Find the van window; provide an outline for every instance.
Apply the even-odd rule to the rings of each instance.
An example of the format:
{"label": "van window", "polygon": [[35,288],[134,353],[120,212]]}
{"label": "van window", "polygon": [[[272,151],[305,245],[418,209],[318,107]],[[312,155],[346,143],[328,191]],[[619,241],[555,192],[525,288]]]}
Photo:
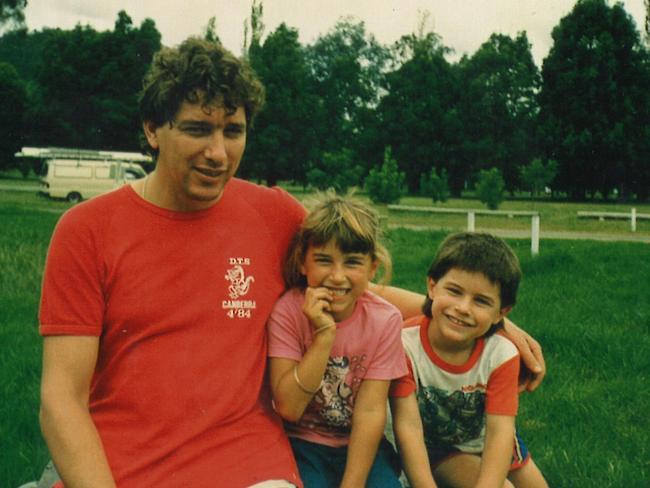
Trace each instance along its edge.
{"label": "van window", "polygon": [[55,165],[54,177],[60,177],[92,178],[92,168],[87,166],[71,166]]}

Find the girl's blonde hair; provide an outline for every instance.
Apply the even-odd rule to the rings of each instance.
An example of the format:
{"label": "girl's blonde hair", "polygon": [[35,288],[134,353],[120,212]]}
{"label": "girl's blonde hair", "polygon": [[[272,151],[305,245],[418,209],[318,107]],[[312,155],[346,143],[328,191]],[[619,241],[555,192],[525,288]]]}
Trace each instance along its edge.
{"label": "girl's blonde hair", "polygon": [[293,239],[288,252],[283,271],[285,283],[288,288],[298,287],[303,288],[307,286],[306,278],[300,271],[309,246],[322,246],[334,239],[343,253],[360,253],[367,254],[383,268],[381,283],[387,283],[390,279],[392,268],[391,258],[387,250],[380,242],[381,232],[378,214],[371,207],[349,195],[341,196],[330,190],[316,194],[310,207],[310,211]]}

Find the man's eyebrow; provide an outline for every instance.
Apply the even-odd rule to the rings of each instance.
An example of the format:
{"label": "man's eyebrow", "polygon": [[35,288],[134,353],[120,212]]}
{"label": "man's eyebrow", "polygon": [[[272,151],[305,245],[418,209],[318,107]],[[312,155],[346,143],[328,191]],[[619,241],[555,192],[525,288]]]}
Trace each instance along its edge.
{"label": "man's eyebrow", "polygon": [[213,125],[210,123],[205,121],[197,120],[180,120],[182,121],[178,121],[176,125],[179,127],[195,126],[204,127],[210,127]]}

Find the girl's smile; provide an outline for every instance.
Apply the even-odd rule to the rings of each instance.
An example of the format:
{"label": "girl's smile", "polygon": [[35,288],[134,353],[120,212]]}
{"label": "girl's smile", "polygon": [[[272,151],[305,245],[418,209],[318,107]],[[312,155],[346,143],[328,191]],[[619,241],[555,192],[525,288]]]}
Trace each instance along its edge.
{"label": "girl's smile", "polygon": [[352,315],[358,298],[367,290],[368,284],[374,277],[377,266],[377,262],[373,260],[370,255],[362,253],[345,253],[340,250],[336,241],[332,240],[321,246],[309,246],[303,263],[301,267],[301,273],[306,277],[308,286],[310,287],[327,289],[331,297],[329,311],[337,323]]}

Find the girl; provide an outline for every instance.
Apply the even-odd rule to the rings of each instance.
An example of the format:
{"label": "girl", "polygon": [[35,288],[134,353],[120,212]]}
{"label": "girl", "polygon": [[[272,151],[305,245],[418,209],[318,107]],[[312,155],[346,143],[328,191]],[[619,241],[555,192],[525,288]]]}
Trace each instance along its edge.
{"label": "girl", "polygon": [[383,435],[386,418],[387,397],[390,381],[408,373],[400,337],[402,317],[397,309],[368,290],[369,282],[374,278],[380,263],[384,269],[384,278],[389,277],[391,265],[387,250],[378,242],[379,222],[374,210],[351,198],[328,193],[322,195],[294,238],[285,266],[285,281],[290,289],[277,303],[269,320],[270,378],[275,408],[284,419],[305,488],[354,487],[401,487],[392,465],[392,450]]}

